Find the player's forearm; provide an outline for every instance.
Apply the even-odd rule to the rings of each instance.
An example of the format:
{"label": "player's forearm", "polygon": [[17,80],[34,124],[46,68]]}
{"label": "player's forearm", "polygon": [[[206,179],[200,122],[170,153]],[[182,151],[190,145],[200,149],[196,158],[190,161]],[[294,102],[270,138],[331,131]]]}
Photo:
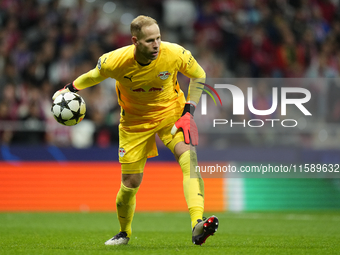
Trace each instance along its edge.
{"label": "player's forearm", "polygon": [[194,104],[196,106],[198,103],[200,99],[204,86],[202,83],[205,83],[205,80],[206,78],[204,73],[204,77],[198,78],[191,78],[190,81],[188,91],[187,102],[190,103]]}
{"label": "player's forearm", "polygon": [[96,68],[80,76],[73,82],[73,86],[77,89],[80,90],[96,85],[107,78],[101,75],[100,74]]}

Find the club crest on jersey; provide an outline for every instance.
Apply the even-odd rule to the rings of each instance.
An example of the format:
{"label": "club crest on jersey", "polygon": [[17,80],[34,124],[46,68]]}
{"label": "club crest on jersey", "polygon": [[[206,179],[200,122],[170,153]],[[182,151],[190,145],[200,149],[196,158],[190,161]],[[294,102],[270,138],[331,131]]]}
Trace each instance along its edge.
{"label": "club crest on jersey", "polygon": [[119,156],[122,157],[124,156],[126,152],[124,148],[119,148]]}
{"label": "club crest on jersey", "polygon": [[165,80],[172,74],[170,72],[166,71],[162,72],[161,71],[158,75],[158,76],[161,80]]}

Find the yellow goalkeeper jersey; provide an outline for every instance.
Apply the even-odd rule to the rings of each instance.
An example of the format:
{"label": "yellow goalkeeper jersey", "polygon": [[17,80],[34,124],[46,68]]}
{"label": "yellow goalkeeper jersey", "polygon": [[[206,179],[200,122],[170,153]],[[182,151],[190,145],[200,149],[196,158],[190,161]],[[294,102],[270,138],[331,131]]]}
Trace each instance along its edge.
{"label": "yellow goalkeeper jersey", "polygon": [[[118,98],[118,102],[122,109],[121,118],[121,123],[128,122],[141,123],[152,120],[160,120],[169,115],[177,113],[179,108],[181,109],[186,100],[177,80],[177,73],[180,72],[190,78],[205,78],[205,72],[199,65],[189,51],[176,44],[165,42],[161,42],[159,53],[158,57],[149,64],[145,66],[141,65],[135,60],[134,53],[135,45],[127,46],[102,55],[99,59],[98,63],[95,69],[84,75],[77,78],[74,83],[76,88],[81,89],[94,85],[94,84],[87,84],[88,79],[84,76],[91,76],[91,80],[95,82],[110,77],[116,79],[116,90]],[[199,99],[193,100],[198,102]],[[193,99],[188,98],[188,101]]]}

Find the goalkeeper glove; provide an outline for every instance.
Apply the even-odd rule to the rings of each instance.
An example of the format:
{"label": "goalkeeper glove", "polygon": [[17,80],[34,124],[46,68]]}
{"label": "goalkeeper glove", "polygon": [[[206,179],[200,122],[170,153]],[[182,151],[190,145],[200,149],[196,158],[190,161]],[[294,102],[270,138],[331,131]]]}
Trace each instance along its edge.
{"label": "goalkeeper glove", "polygon": [[193,146],[197,146],[198,144],[198,132],[196,124],[193,118],[194,110],[195,112],[195,108],[194,104],[186,103],[181,117],[177,121],[174,125],[171,130],[171,134],[174,135],[180,127],[182,130],[184,135],[184,139],[186,144],[190,144],[190,141]]}
{"label": "goalkeeper glove", "polygon": [[79,91],[80,90],[76,89],[74,85],[72,84],[74,83],[70,83],[68,84],[63,88],[54,93],[53,98],[52,96],[52,100],[54,100],[61,94],[63,94],[69,92],[73,92],[75,93]]}

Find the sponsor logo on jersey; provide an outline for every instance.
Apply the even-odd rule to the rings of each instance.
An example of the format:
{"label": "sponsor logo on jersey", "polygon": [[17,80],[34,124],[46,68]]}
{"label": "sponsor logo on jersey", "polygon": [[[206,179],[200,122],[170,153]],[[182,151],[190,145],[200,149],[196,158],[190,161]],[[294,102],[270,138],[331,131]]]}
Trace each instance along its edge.
{"label": "sponsor logo on jersey", "polygon": [[165,80],[172,74],[168,71],[163,71],[165,72],[160,72],[158,75],[158,76],[161,80]]}
{"label": "sponsor logo on jersey", "polygon": [[148,92],[152,92],[163,91],[163,87],[159,88],[153,87],[149,89]]}
{"label": "sponsor logo on jersey", "polygon": [[124,148],[119,148],[119,156],[122,157],[124,156],[126,152]]}
{"label": "sponsor logo on jersey", "polygon": [[143,88],[140,88],[132,90],[134,92],[146,92]]}
{"label": "sponsor logo on jersey", "polygon": [[164,90],[163,87],[159,88],[155,87],[150,87],[152,88],[143,87],[145,88],[132,89],[131,87],[130,90],[132,90],[134,92],[159,92]]}

